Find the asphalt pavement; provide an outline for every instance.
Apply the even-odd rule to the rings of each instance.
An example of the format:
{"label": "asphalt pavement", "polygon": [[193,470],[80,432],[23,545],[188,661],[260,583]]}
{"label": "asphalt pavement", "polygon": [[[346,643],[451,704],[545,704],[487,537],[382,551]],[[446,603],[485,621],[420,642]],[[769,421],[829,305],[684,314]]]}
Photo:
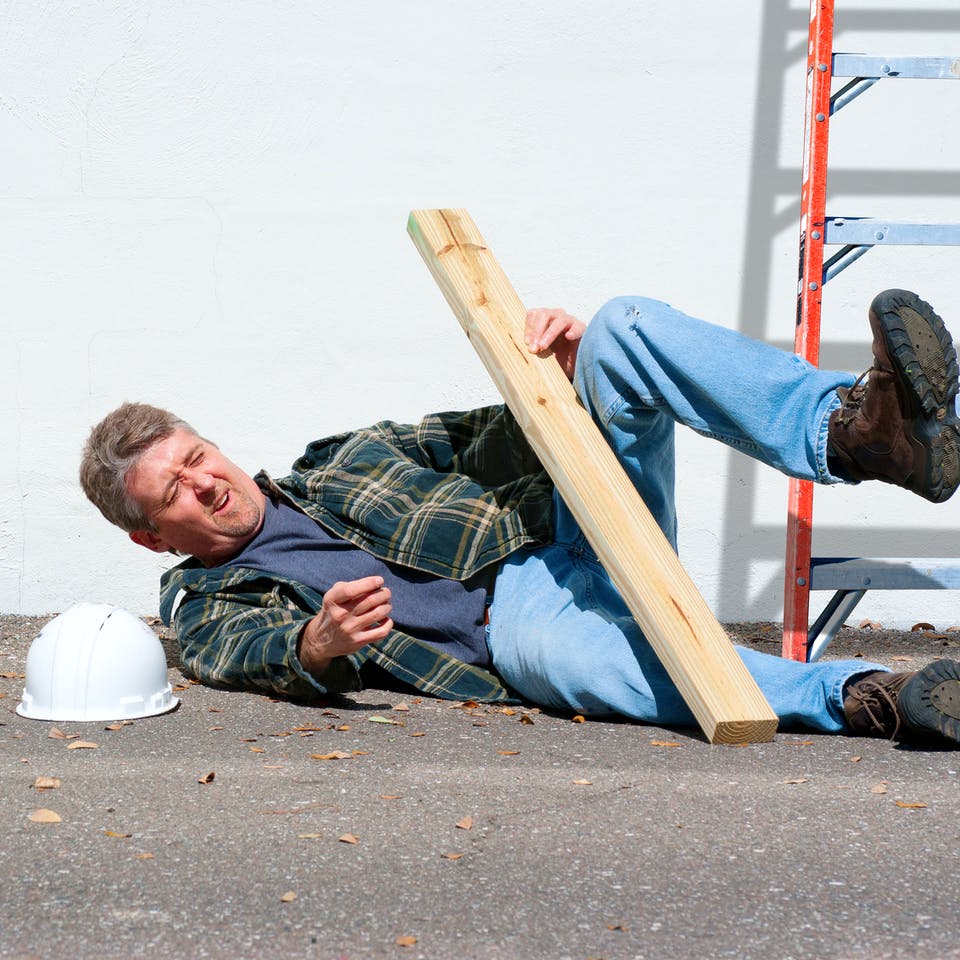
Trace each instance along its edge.
{"label": "asphalt pavement", "polygon": [[[87,958],[196,958],[575,960],[907,958],[933,960],[958,957],[959,753],[797,731],[780,732],[773,743],[738,747],[709,746],[698,732],[575,718],[532,708],[457,704],[375,689],[316,708],[191,684],[171,665],[181,704],[174,713],[125,723],[48,723],[17,716],[26,652],[44,619],[0,617],[0,817],[3,881],[0,958]],[[958,633],[845,630],[829,656],[863,656],[907,670],[960,649]],[[779,633],[771,625],[745,624],[728,628],[737,639],[776,653]]]}

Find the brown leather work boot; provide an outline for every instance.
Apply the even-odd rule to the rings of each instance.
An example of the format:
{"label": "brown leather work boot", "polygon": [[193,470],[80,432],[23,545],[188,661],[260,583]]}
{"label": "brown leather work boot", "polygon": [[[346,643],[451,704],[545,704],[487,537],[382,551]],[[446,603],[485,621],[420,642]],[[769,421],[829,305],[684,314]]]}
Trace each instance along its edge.
{"label": "brown leather work boot", "polygon": [[874,364],[850,389],[837,389],[843,403],[830,417],[828,437],[829,468],[839,477],[850,480],[876,479],[903,487],[933,502],[947,501],[960,483],[960,440],[954,403],[958,390],[958,363],[950,334],[931,306],[909,291],[888,290],[876,295],[868,314],[873,335]]}
{"label": "brown leather work boot", "polygon": [[936,661],[919,671],[894,673],[876,672],[862,676],[847,687],[843,707],[849,733],[861,736],[883,737],[909,742],[951,741],[960,743],[960,662],[945,659]]}

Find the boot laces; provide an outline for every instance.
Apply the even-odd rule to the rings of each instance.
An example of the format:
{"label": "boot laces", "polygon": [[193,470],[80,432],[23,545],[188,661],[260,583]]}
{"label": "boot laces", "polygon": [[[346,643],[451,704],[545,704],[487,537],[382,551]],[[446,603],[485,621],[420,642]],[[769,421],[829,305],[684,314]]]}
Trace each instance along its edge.
{"label": "boot laces", "polygon": [[899,692],[913,674],[892,674],[884,673],[878,681],[868,677],[851,685],[846,695],[853,700],[856,710],[863,712],[877,731],[891,739],[896,739],[901,727],[901,720],[897,705]]}
{"label": "boot laces", "polygon": [[841,406],[838,418],[839,423],[846,425],[852,422],[858,416],[866,394],[869,375],[874,368],[872,367],[861,374],[850,388],[836,388],[841,400]]}

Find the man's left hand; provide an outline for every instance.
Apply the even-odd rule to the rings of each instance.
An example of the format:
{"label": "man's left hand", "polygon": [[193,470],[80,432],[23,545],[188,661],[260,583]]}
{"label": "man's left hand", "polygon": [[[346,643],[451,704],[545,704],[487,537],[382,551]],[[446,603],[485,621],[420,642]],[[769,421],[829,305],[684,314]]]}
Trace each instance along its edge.
{"label": "man's left hand", "polygon": [[587,326],[561,308],[534,308],[526,311],[525,342],[531,353],[538,353],[551,350],[569,379],[573,380],[579,343]]}

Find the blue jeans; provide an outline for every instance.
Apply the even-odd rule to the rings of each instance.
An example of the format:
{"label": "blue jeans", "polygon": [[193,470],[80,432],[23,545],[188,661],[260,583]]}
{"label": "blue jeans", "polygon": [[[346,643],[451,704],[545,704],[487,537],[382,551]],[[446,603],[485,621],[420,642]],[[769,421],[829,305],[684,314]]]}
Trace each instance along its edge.
{"label": "blue jeans", "polygon": [[[840,482],[829,474],[826,451],[828,419],[839,403],[836,388],[854,383],[850,374],[818,370],[792,354],[685,315],[663,303],[643,298],[619,298],[605,305],[590,324],[579,348],[575,388],[667,537],[676,550],[674,424],[678,421],[794,476],[825,483]],[[490,611],[489,644],[495,668],[522,696],[543,705],[594,715],[615,714],[662,725],[695,725],[693,717],[563,502],[557,497],[555,540],[550,546],[514,553],[501,566]],[[885,667],[860,661],[833,661],[803,664],[747,649],[736,648],[783,726],[801,725],[830,733],[844,730],[842,690],[850,679]]]}

